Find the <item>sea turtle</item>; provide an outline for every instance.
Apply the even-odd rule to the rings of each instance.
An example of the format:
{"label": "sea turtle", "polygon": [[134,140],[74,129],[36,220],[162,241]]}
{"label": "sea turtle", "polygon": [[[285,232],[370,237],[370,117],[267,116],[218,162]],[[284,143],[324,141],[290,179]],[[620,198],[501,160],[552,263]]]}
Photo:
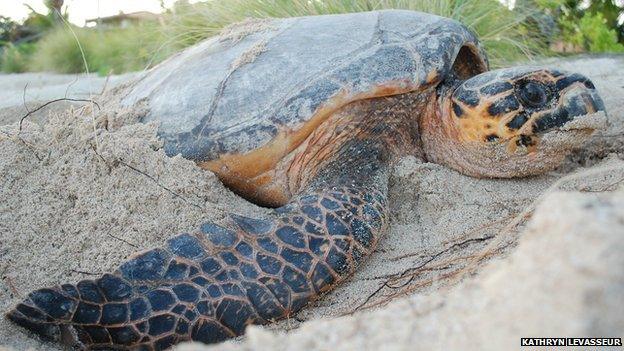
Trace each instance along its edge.
{"label": "sea turtle", "polygon": [[169,155],[179,154],[216,173],[225,184],[250,201],[274,208],[271,216],[253,219],[231,213],[228,224],[204,223],[197,231],[171,237],[164,246],[134,255],[114,272],[98,278],[36,290],[7,314],[10,320],[41,335],[83,349],[164,349],[180,341],[191,340],[212,343],[242,334],[248,324],[261,324],[290,316],[349,276],[373,250],[388,226],[388,170],[396,159],[406,154],[441,164],[471,176],[503,178],[539,174],[556,166],[571,149],[578,146],[605,121],[592,113],[605,110],[592,82],[581,75],[537,67],[520,67],[488,71],[488,59],[474,34],[460,23],[433,15],[409,11],[380,11],[363,13],[307,17],[251,22],[225,36],[208,40],[160,64],[124,91],[123,104],[130,105],[143,101],[149,109],[144,121],[160,121],[159,134]]}

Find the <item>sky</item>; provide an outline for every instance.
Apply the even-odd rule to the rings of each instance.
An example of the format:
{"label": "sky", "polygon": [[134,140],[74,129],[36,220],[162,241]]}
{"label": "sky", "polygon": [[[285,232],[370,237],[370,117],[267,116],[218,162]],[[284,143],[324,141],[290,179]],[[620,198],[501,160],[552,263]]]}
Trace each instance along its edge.
{"label": "sky", "polygon": [[[121,10],[125,13],[140,11],[148,11],[156,13],[162,12],[159,0],[65,0],[63,5],[69,7],[69,21],[79,26],[84,25],[85,19],[89,19],[108,16],[118,14]],[[24,4],[32,6],[37,12],[46,13],[46,8],[44,4],[44,0],[0,0],[0,15],[7,16],[19,21],[27,17],[29,10]],[[170,7],[176,0],[164,0],[165,7]]]}

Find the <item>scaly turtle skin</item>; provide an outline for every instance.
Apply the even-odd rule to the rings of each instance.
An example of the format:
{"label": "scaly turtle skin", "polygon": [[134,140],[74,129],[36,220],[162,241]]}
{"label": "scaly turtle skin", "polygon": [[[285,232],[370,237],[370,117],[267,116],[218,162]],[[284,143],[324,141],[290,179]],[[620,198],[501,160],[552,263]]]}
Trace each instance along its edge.
{"label": "scaly turtle skin", "polygon": [[290,316],[349,276],[372,251],[388,226],[387,188],[389,169],[396,159],[407,154],[442,164],[469,175],[480,177],[514,177],[541,173],[555,167],[570,149],[578,146],[605,121],[591,114],[605,109],[592,83],[583,76],[550,69],[526,67],[487,72],[487,60],[472,32],[452,20],[410,11],[383,11],[366,13],[273,20],[244,38],[238,36],[209,40],[159,65],[126,91],[125,104],[145,100],[150,111],[144,120],[161,122],[159,132],[168,155],[180,154],[215,172],[231,188],[251,201],[276,207],[268,218],[250,218],[232,214],[228,226],[205,223],[197,231],[171,237],[163,247],[136,254],[112,273],[98,278],[36,290],[7,314],[9,319],[48,339],[57,340],[80,349],[164,349],[180,341],[195,340],[212,344],[243,333],[246,325],[266,323]]}

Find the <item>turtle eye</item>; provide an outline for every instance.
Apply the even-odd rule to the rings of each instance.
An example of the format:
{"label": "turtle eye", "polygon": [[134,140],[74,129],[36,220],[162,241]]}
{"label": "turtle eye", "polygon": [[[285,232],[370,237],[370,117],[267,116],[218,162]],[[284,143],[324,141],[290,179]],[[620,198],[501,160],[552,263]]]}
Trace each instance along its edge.
{"label": "turtle eye", "polygon": [[523,104],[523,105],[531,107],[540,107],[544,105],[548,100],[547,92],[545,86],[539,83],[533,82],[528,82],[519,87],[518,96]]}

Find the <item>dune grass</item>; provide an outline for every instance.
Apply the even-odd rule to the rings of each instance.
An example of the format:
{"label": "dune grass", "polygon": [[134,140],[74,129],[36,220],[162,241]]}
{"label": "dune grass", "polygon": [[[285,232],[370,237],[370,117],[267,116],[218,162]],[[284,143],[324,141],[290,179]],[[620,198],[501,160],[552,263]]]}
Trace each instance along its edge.
{"label": "dune grass", "polygon": [[528,21],[539,10],[530,8],[518,8],[512,11],[496,0],[281,0],[220,0],[177,7],[168,19],[168,28],[167,37],[170,42],[185,45],[191,45],[207,37],[217,34],[225,26],[249,18],[287,17],[358,12],[385,9],[405,9],[425,12],[456,19],[477,33],[486,48],[494,66],[501,66],[517,60],[530,58],[544,54],[546,46],[545,41]]}
{"label": "dune grass", "polygon": [[[497,0],[211,0],[194,4],[177,4],[164,18],[163,23],[148,23],[121,29],[95,29],[73,28],[84,49],[90,71],[106,74],[141,70],[156,64],[175,52],[216,34],[224,27],[248,18],[290,17],[297,16],[358,12],[384,9],[406,9],[426,12],[456,19],[475,31],[485,46],[494,67],[507,65],[514,61],[529,59],[543,54],[547,46],[528,19],[538,10],[526,8],[510,10]],[[37,44],[33,54],[27,59],[26,68],[30,70],[69,73],[84,72],[84,65],[76,40],[66,28],[59,27],[49,33]]]}
{"label": "dune grass", "polygon": [[[101,30],[74,27],[73,29],[84,50],[86,60],[90,71],[102,74],[119,73],[142,70],[152,61],[156,62],[160,61],[170,54],[172,50],[164,51],[159,56],[157,48],[164,40],[161,34],[161,28],[155,24],[145,24],[121,29],[121,28]],[[28,63],[28,69],[35,71],[52,71],[62,73],[76,73],[85,71],[83,59],[75,38],[66,27],[58,27],[46,35],[38,44]]]}

